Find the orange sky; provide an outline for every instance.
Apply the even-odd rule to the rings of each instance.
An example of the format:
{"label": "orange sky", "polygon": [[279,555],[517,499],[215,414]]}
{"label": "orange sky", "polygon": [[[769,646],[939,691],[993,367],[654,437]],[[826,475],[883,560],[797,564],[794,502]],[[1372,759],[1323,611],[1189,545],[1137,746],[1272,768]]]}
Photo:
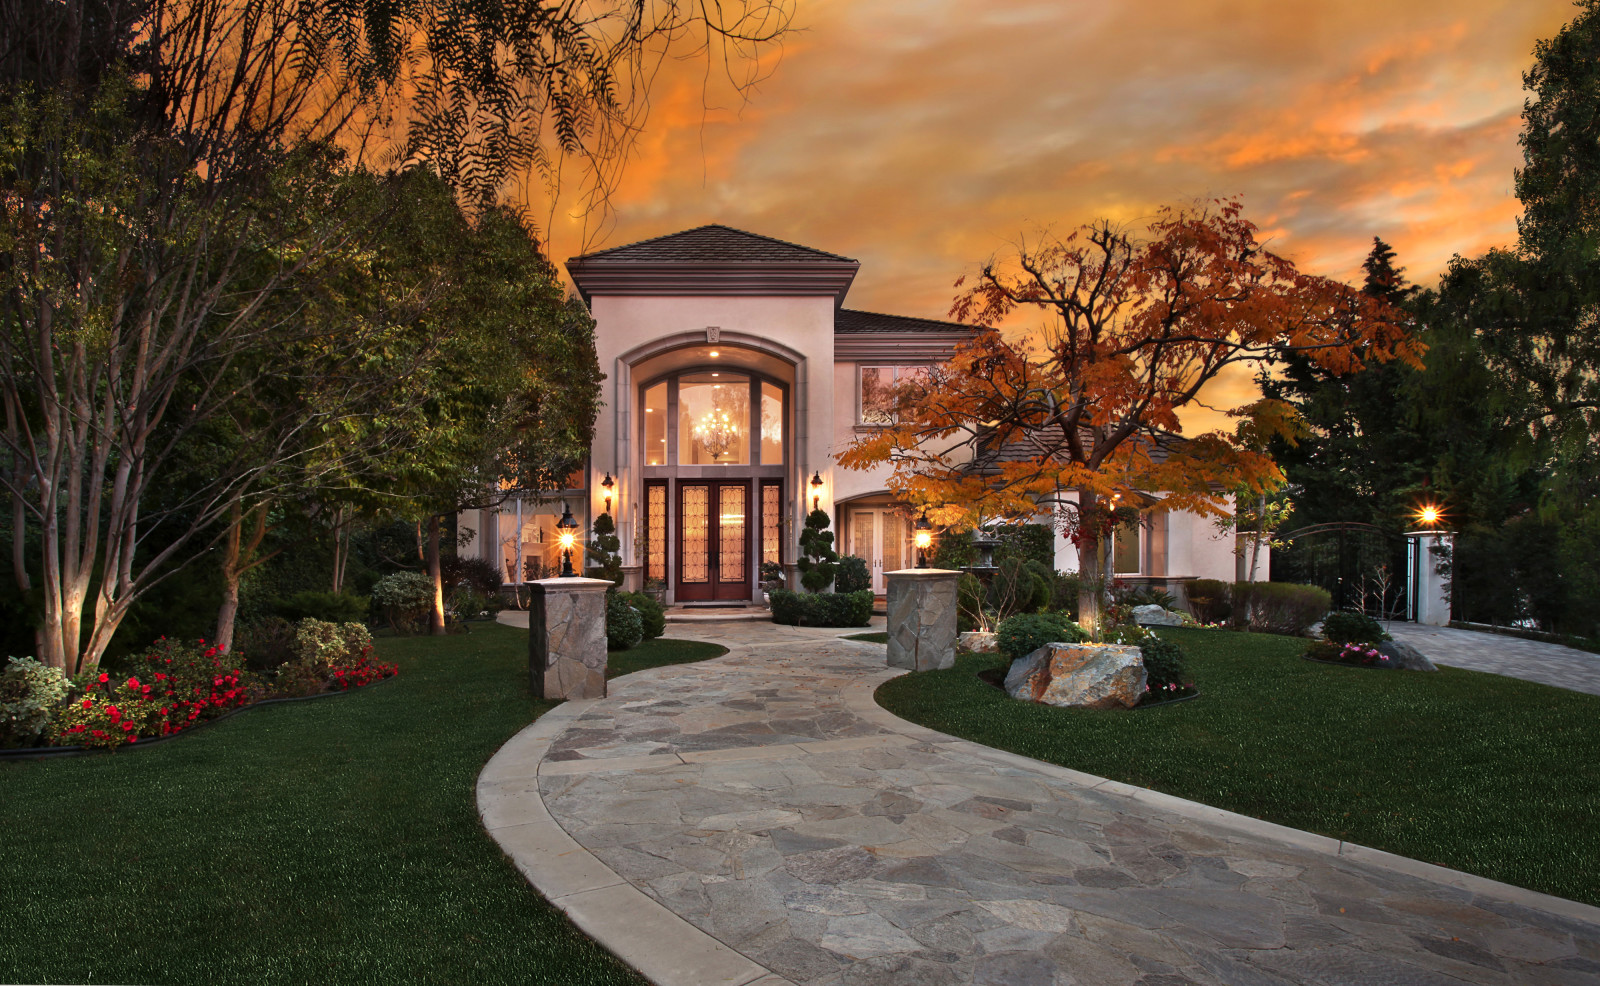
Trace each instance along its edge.
{"label": "orange sky", "polygon": [[[1276,0],[1096,0],[796,0],[798,26],[773,74],[743,107],[723,92],[703,111],[703,65],[670,65],[657,84],[650,121],[614,200],[614,223],[591,248],[612,246],[715,221],[857,258],[863,266],[846,302],[853,308],[943,318],[957,279],[1036,224],[1068,229],[1093,218],[1138,219],[1160,204],[1238,194],[1274,249],[1310,272],[1356,280],[1374,234],[1393,244],[1412,279],[1432,284],[1453,253],[1468,255],[1513,241],[1519,207],[1511,191],[1524,93],[1520,85],[1536,39],[1552,36],[1575,11],[1566,0]],[[563,260],[582,247],[582,223],[558,213],[550,230],[553,256]],[[1225,386],[1211,393],[1213,403],[1228,403],[1241,391]],[[1195,415],[1187,430],[1215,423]]]}

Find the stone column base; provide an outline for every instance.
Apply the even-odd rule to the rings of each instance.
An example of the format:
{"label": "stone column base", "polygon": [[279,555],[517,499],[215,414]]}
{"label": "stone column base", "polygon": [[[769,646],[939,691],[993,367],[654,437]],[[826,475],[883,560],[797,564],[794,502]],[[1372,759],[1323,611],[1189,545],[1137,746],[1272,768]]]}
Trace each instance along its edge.
{"label": "stone column base", "polygon": [[610,580],[575,577],[538,580],[527,584],[533,595],[529,605],[530,647],[530,675],[533,692],[540,698],[560,700],[598,698],[606,696],[607,639],[606,632],[606,591],[614,585]]}
{"label": "stone column base", "polygon": [[888,665],[919,671],[949,668],[954,665],[957,639],[957,587],[960,571],[933,569],[909,569],[886,573],[887,595]]}

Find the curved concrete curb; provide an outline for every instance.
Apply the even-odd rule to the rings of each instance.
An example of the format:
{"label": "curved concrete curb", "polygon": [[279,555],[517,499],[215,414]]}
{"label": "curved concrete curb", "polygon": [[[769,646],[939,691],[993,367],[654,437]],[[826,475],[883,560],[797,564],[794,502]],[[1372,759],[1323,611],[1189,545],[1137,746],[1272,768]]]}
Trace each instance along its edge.
{"label": "curved concrete curb", "polygon": [[[551,744],[600,699],[566,702],[514,736],[488,762],[477,780],[476,801],[485,828],[531,884],[591,937],[659,986],[787,986],[791,983],[704,932],[643,893],[578,844],[549,814],[539,789],[538,776],[570,773],[564,762],[543,762]],[[820,753],[888,744],[926,744],[1002,766],[1043,774],[1081,788],[1119,795],[1155,810],[1189,818],[1256,838],[1435,882],[1557,917],[1600,925],[1600,908],[1273,823],[987,747],[902,720],[875,703],[875,688],[906,671],[889,668],[848,686],[844,702],[858,717],[897,735],[889,738],[873,737],[792,744],[767,749],[766,756]],[[698,754],[621,757],[609,761],[611,770],[627,770],[720,758],[712,751]],[[623,676],[628,679],[673,672],[676,665]],[[736,645],[714,662],[737,653],[743,646]],[[854,642],[875,650],[882,645]],[[591,761],[582,770],[597,771]]]}

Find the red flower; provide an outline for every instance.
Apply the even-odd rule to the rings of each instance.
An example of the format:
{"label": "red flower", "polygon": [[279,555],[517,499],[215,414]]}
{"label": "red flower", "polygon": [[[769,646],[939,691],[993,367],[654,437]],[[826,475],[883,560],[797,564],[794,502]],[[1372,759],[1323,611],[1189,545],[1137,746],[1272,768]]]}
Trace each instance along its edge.
{"label": "red flower", "polygon": [[98,677],[98,682],[103,684],[109,682],[109,677],[108,673],[102,672]]}
{"label": "red flower", "polygon": [[85,710],[91,709],[93,702],[91,699],[84,699],[82,703],[82,708]]}
{"label": "red flower", "polygon": [[136,677],[131,677],[125,682],[125,686],[129,688],[140,688],[140,683]]}

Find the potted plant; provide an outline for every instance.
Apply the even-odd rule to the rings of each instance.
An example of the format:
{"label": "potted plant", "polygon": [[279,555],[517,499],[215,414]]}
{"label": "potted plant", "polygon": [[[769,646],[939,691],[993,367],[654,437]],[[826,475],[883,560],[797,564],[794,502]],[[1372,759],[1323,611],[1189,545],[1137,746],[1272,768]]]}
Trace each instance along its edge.
{"label": "potted plant", "polygon": [[643,592],[658,604],[664,606],[665,602],[666,583],[664,579],[658,578],[650,578],[645,580],[643,587]]}
{"label": "potted plant", "polygon": [[762,563],[760,567],[760,583],[762,591],[763,603],[770,607],[770,600],[769,595],[772,590],[784,587],[784,578],[781,565],[775,562],[768,561]]}

